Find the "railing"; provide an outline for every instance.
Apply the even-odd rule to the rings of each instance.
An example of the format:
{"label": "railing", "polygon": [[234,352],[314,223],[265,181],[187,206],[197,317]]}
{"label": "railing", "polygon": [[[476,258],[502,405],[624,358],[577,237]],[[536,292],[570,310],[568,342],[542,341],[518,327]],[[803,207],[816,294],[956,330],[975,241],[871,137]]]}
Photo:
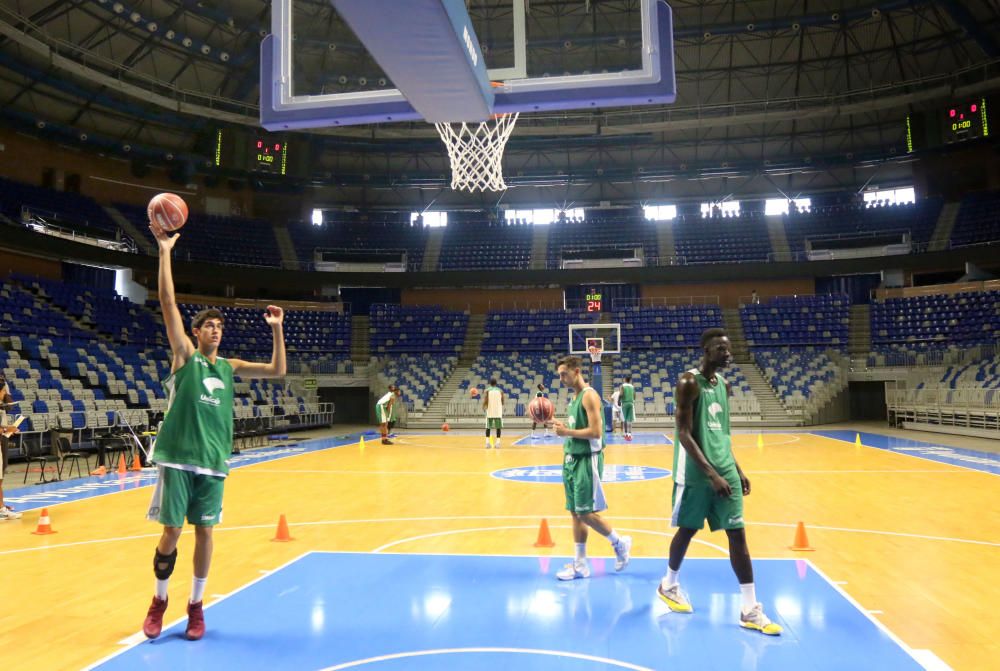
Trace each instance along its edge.
{"label": "railing", "polygon": [[994,344],[982,344],[963,349],[956,348],[927,350],[922,352],[899,351],[873,352],[867,358],[868,365],[873,368],[877,356],[885,356],[885,366],[905,366],[909,367],[928,366],[952,366],[969,364],[976,361],[993,358],[1000,352],[1000,348]]}
{"label": "railing", "polygon": [[21,215],[24,226],[37,233],[65,239],[89,245],[126,253],[138,253],[138,249],[134,242],[128,236],[123,236],[118,240],[105,239],[53,224],[41,217],[37,212],[24,207]]}
{"label": "railing", "polygon": [[707,295],[701,296],[651,297],[644,298],[612,299],[612,309],[622,309],[632,307],[646,307],[688,305],[719,305],[720,300],[718,295]]}

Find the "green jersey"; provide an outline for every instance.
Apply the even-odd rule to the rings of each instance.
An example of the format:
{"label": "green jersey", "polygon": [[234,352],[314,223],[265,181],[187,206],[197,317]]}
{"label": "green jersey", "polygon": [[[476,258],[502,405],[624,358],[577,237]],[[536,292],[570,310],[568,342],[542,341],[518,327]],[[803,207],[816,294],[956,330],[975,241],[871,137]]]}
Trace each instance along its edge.
{"label": "green jersey", "polygon": [[168,393],[168,407],[155,446],[155,461],[160,464],[189,467],[193,470],[202,469],[226,475],[230,471],[226,462],[232,452],[233,440],[233,369],[228,360],[218,357],[213,365],[200,351],[196,351],[183,366],[169,376],[164,383]]}
{"label": "green jersey", "polygon": [[620,404],[632,404],[635,400],[635,389],[633,385],[629,383],[623,383],[621,386]]}
{"label": "green jersey", "polygon": [[[590,439],[567,437],[564,442],[564,454],[587,455],[601,452],[605,446],[604,439],[603,424],[600,428],[600,437]],[[566,426],[571,429],[583,429],[589,426],[587,413],[583,403],[583,397],[593,389],[588,386],[574,396],[567,409],[567,415]],[[600,413],[597,414],[600,422]]]}
{"label": "green jersey", "polygon": [[[729,409],[728,388],[722,376],[716,373],[717,383],[713,385],[699,370],[693,368],[690,372],[694,375],[700,392],[694,404],[692,423],[692,434],[707,460],[718,473],[724,476],[727,471],[733,469],[735,462],[731,446],[730,417]],[[686,450],[681,444],[675,432],[674,463],[675,482],[681,483],[705,480],[705,475],[693,460],[689,458]]]}

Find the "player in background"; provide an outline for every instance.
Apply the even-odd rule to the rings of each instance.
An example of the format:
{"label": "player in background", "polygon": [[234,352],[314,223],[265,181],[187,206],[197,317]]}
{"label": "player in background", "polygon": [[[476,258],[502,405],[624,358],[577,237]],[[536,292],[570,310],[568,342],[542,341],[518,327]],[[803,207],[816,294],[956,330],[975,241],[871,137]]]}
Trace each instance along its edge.
{"label": "player in background", "polygon": [[380,424],[381,444],[388,445],[394,444],[389,439],[389,423],[392,416],[393,406],[397,401],[400,393],[397,386],[389,383],[387,393],[380,397],[376,403],[375,409],[376,421]]}
{"label": "player in background", "polygon": [[[486,413],[486,428],[485,432],[486,442],[486,449],[493,447],[500,450],[501,444],[501,436],[503,425],[503,409],[506,398],[504,393],[497,386],[497,381],[495,377],[489,379],[488,385],[483,393],[483,400],[482,407]],[[491,441],[491,430],[496,430],[496,439],[495,443]]]}
{"label": "player in background", "polygon": [[203,598],[213,551],[213,527],[221,521],[224,483],[229,471],[227,461],[233,449],[233,419],[234,375],[246,378],[277,378],[286,375],[286,361],[282,308],[273,305],[266,308],[263,318],[272,331],[273,345],[271,361],[264,363],[253,363],[234,358],[222,358],[218,353],[224,327],[224,316],[216,309],[201,310],[192,320],[190,335],[186,331],[175,297],[170,254],[180,234],[169,235],[154,221],[149,225],[157,241],[159,253],[159,299],[172,355],[171,373],[163,383],[168,392],[168,408],[159,431],[154,450],[158,471],[158,481],[146,516],[164,526],[154,554],[155,593],[142,629],[148,638],[159,637],[168,600],[168,582],[177,560],[177,546],[186,520],[195,527],[194,577],[187,609],[186,638],[198,641],[205,633]]}
{"label": "player in background", "polygon": [[636,394],[635,389],[631,382],[631,375],[626,375],[620,389],[620,393],[619,397],[621,409],[622,425],[625,440],[630,442],[632,439],[632,425],[635,420],[635,402]]}
{"label": "player in background", "polygon": [[739,582],[742,602],[739,626],[769,635],[780,635],[783,627],[770,621],[756,597],[752,565],[745,533],[743,514],[743,497],[751,494],[750,482],[739,466],[732,451],[729,405],[730,388],[718,371],[731,362],[731,344],[723,328],[711,328],[702,333],[703,356],[700,367],[681,374],[677,387],[676,432],[674,444],[674,479],[672,525],[678,528],[670,546],[668,570],[658,587],[658,595],[674,612],[691,613],[693,609],[688,597],[680,589],[679,571],[690,542],[707,518],[711,531],[723,529],[728,537],[730,562]]}
{"label": "player in background", "polygon": [[[547,393],[543,384],[537,384],[536,398],[540,398],[544,397],[547,398]],[[535,431],[538,423],[532,420],[531,435],[532,440],[536,438]],[[551,435],[549,427],[543,423],[544,432],[542,437],[548,437]]]}
{"label": "player in background", "polygon": [[564,438],[563,480],[566,498],[566,509],[571,512],[575,547],[575,559],[556,574],[559,581],[590,577],[590,568],[586,558],[586,546],[589,526],[609,540],[616,556],[615,571],[622,571],[630,561],[631,537],[618,535],[599,513],[607,508],[601,480],[603,469],[605,441],[601,414],[602,403],[598,393],[584,379],[580,357],[566,356],[557,361],[557,371],[561,382],[576,392],[568,407],[565,424],[556,420],[552,422],[557,435]]}

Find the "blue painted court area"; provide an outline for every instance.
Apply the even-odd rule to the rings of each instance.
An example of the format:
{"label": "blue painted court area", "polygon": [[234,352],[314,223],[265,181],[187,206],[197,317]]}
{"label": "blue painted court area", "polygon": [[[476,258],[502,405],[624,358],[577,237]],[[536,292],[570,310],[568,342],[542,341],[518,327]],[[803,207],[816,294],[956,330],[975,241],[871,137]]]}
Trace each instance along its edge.
{"label": "blue painted court area", "polygon": [[[527,466],[501,469],[493,472],[490,476],[503,480],[526,482],[556,484],[563,485],[563,464],[548,465]],[[610,464],[606,463],[601,478],[602,483],[635,482],[665,478],[671,476],[671,471],[667,469],[646,466]]]}
{"label": "blue painted court area", "polygon": [[[153,469],[124,474],[110,473],[104,476],[92,476],[63,481],[5,489],[4,501],[16,507],[19,512],[29,511],[59,504],[153,485],[157,479],[157,472]],[[230,468],[235,469],[288,457],[342,446],[355,444],[361,434],[306,441],[296,444],[256,449],[233,457],[229,460]],[[365,438],[376,437],[376,433],[367,431]]]}
{"label": "blue painted court area", "polygon": [[[564,561],[545,557],[466,556],[311,552],[206,609],[206,638],[194,643],[183,639],[183,621],[165,630],[158,640],[142,642],[91,668],[102,670],[171,669],[317,670],[355,668],[387,670],[463,669],[517,671],[540,669],[766,669],[770,670],[919,669],[920,665],[895,641],[804,560],[757,560],[754,567],[764,607],[786,632],[776,639],[738,627],[739,597],[728,560],[687,559],[681,577],[696,610],[692,615],[672,614],[654,592],[666,564],[664,559],[634,559],[624,573],[615,574],[610,559],[591,559],[592,578],[563,583],[553,577]],[[182,607],[171,603],[166,620],[183,616]]]}
{"label": "blue painted court area", "polygon": [[[624,437],[618,434],[606,435],[606,444],[631,446],[642,445],[672,445],[673,441],[664,433],[633,433],[633,441],[625,441]],[[537,438],[525,437],[520,439],[513,444],[516,446],[562,446],[565,439],[553,435],[545,437],[539,434]]]}
{"label": "blue painted court area", "polygon": [[1000,475],[1000,454],[947,446],[904,438],[895,437],[863,432],[859,433],[842,430],[820,430],[810,432],[814,435],[855,443],[856,435],[860,435],[862,445],[947,464]]}

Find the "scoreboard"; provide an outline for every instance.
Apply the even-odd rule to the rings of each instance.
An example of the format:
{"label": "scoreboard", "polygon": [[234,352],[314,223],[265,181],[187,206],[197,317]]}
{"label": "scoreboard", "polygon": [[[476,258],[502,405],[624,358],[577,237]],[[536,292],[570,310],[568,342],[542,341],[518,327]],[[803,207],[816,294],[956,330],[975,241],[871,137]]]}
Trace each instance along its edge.
{"label": "scoreboard", "polygon": [[990,137],[989,100],[983,96],[975,99],[955,102],[934,112],[914,113],[907,115],[905,121],[906,145],[908,152],[980,139]]}
{"label": "scoreboard", "polygon": [[309,162],[309,142],[289,134],[267,132],[259,129],[239,128],[216,128],[212,137],[212,163],[218,168],[276,176],[308,177],[311,172]]}
{"label": "scoreboard", "polygon": [[591,292],[586,294],[585,301],[586,299],[586,312],[603,312],[603,294],[599,292]]}

